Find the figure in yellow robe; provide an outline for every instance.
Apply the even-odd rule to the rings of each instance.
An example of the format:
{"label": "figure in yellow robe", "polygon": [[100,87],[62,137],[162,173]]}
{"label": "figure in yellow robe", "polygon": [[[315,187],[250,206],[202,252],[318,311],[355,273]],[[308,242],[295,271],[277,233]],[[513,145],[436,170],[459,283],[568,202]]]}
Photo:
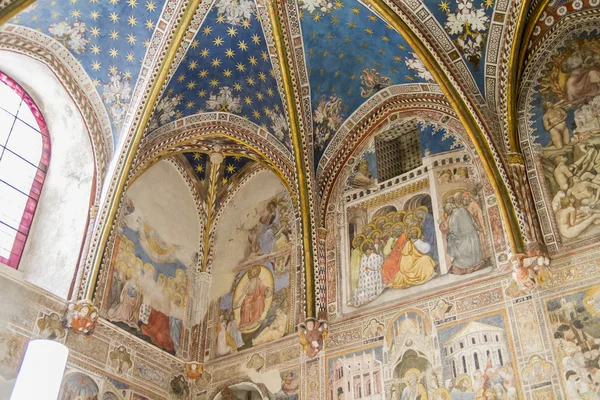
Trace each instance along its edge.
{"label": "figure in yellow robe", "polygon": [[435,262],[431,257],[426,254],[429,250],[429,245],[420,239],[421,234],[419,227],[412,227],[409,231],[409,238],[402,249],[402,256],[400,264],[400,268],[393,281],[387,286],[390,288],[400,289],[415,285],[419,285],[424,283],[431,279],[435,271]]}

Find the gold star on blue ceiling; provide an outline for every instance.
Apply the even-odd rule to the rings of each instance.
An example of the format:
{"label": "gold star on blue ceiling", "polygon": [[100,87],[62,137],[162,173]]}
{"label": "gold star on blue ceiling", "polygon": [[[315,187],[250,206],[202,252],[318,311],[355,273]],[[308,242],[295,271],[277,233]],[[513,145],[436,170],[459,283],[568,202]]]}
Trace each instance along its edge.
{"label": "gold star on blue ceiling", "polygon": [[274,73],[260,22],[256,19],[254,2],[241,0],[237,6],[248,11],[245,15],[220,8],[218,1],[209,13],[172,78],[165,93],[159,102],[158,109],[162,111],[156,117],[155,126],[159,126],[176,119],[199,113],[216,111],[227,112],[242,116],[259,125],[273,134],[289,148],[290,144],[288,128],[276,82]]}
{"label": "gold star on blue ceiling", "polygon": [[133,88],[140,71],[140,66],[163,6],[155,0],[39,0],[9,22],[35,29],[55,39],[70,51],[90,77],[102,97],[112,121],[115,134],[117,136],[125,115],[127,105],[131,99]]}
{"label": "gold star on blue ceiling", "polygon": [[130,100],[141,65],[163,5],[155,0],[39,0],[13,18],[10,22],[37,30],[53,38],[66,47],[80,63],[91,79],[102,97],[112,121],[115,134],[117,136],[125,115],[126,107]]}
{"label": "gold star on blue ceiling", "polygon": [[332,2],[330,7],[323,1],[323,7],[319,7],[319,2],[300,2],[302,30],[313,104],[313,117],[315,144],[315,166],[332,137],[347,117],[376,92],[390,85],[415,82],[433,82],[433,78],[399,33],[394,30],[359,2],[352,0]]}

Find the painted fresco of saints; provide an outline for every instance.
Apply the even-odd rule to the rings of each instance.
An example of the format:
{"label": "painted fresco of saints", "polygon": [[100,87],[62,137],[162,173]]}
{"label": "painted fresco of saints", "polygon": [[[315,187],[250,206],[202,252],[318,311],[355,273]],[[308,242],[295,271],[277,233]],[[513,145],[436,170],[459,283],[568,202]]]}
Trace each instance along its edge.
{"label": "painted fresco of saints", "polygon": [[257,265],[250,268],[247,273],[248,279],[243,288],[241,288],[241,294],[237,302],[233,308],[240,309],[240,318],[239,329],[243,331],[252,329],[258,326],[262,315],[266,306],[266,298],[272,296],[272,289],[265,285],[260,277],[261,271],[261,267]]}
{"label": "painted fresco of saints", "polygon": [[395,276],[393,281],[387,287],[398,289],[422,284],[430,280],[435,271],[435,261],[427,255],[431,246],[427,243],[420,239],[421,235],[421,230],[415,226],[409,229],[409,239],[405,244],[401,253],[401,259],[399,271]]}
{"label": "painted fresco of saints", "polygon": [[108,309],[108,315],[111,320],[117,322],[122,322],[136,329],[138,320],[138,313],[141,302],[141,297],[139,294],[137,284],[137,272],[132,268],[128,268],[126,274],[126,281],[121,292],[120,301],[115,308]]}
{"label": "painted fresco of saints", "polygon": [[405,386],[401,396],[401,400],[424,400],[428,399],[427,391],[423,385],[420,381],[421,377],[421,372],[415,368],[410,368],[406,373],[404,378]]}
{"label": "painted fresco of saints", "polygon": [[382,280],[382,273],[381,269],[383,262],[382,256],[375,251],[375,247],[372,240],[366,240],[361,247],[363,254],[361,260],[358,285],[354,293],[352,302],[356,307],[367,303],[379,296],[385,287]]}
{"label": "painted fresco of saints", "polygon": [[462,199],[462,195],[460,192],[453,196],[448,197],[444,206],[444,210],[445,214],[444,219],[440,224],[440,230],[446,235],[447,249],[448,253],[452,258],[452,263],[449,272],[454,274],[461,275],[468,274],[478,270],[484,267],[485,263],[483,250],[479,232],[481,229],[473,216],[464,206]]}

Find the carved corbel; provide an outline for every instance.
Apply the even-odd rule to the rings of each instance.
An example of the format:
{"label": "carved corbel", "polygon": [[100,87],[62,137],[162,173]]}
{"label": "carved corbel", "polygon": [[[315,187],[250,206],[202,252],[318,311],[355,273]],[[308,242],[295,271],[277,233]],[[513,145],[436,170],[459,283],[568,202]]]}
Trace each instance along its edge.
{"label": "carved corbel", "polygon": [[80,300],[75,302],[68,302],[67,309],[64,318],[64,323],[66,327],[71,329],[71,331],[77,334],[82,334],[86,336],[91,336],[96,326],[98,320],[99,314],[97,307],[89,300]]}
{"label": "carved corbel", "polygon": [[543,285],[548,282],[550,278],[549,265],[549,258],[544,254],[518,254],[513,256],[510,260],[509,264],[512,271],[512,281],[507,291],[507,293],[515,297],[529,293],[538,287]]}
{"label": "carved corbel", "polygon": [[184,368],[186,375],[190,380],[194,380],[201,377],[203,375],[204,371],[204,365],[205,364],[194,361],[190,362],[188,362],[184,364]]}
{"label": "carved corbel", "polygon": [[317,356],[323,348],[324,340],[326,338],[328,331],[328,322],[324,320],[318,320],[314,318],[307,318],[304,323],[298,324],[298,331],[301,344],[304,352],[309,358],[313,358]]}

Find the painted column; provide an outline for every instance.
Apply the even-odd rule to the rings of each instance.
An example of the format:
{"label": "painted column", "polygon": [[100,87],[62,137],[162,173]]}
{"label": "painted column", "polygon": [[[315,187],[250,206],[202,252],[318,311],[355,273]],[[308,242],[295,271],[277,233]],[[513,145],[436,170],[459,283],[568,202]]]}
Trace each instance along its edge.
{"label": "painted column", "polygon": [[326,244],[327,230],[323,228],[318,228],[318,245],[317,264],[315,280],[316,303],[317,311],[317,315],[319,319],[327,319],[327,291],[326,256]]}
{"label": "painted column", "polygon": [[90,246],[91,241],[93,236],[95,223],[97,218],[99,207],[95,204],[90,207],[88,215],[88,220],[87,227],[85,233],[85,237],[84,242],[82,247],[78,264],[77,269],[76,281],[73,287],[73,291],[70,295],[70,300],[74,301],[78,299],[78,293],[84,293],[80,291],[81,284]]}
{"label": "painted column", "polygon": [[432,213],[435,223],[436,242],[438,253],[440,271],[440,275],[444,275],[448,273],[448,267],[446,261],[446,252],[444,248],[444,239],[442,233],[439,228],[439,206],[437,192],[437,181],[432,165],[427,166],[431,200],[432,204]]}
{"label": "painted column", "polygon": [[202,271],[208,271],[209,257],[211,246],[211,232],[213,227],[216,204],[217,190],[219,173],[221,164],[224,159],[224,155],[217,151],[210,154],[210,173],[208,177],[208,182],[206,202],[206,221],[203,233]]}
{"label": "painted column", "polygon": [[212,280],[212,275],[203,271],[196,271],[191,282],[192,290],[191,303],[188,307],[188,317],[189,325],[192,329],[192,334],[191,347],[189,351],[192,360],[203,362],[204,354],[204,350],[201,344],[202,338],[206,331],[206,323],[205,318],[208,306]]}

